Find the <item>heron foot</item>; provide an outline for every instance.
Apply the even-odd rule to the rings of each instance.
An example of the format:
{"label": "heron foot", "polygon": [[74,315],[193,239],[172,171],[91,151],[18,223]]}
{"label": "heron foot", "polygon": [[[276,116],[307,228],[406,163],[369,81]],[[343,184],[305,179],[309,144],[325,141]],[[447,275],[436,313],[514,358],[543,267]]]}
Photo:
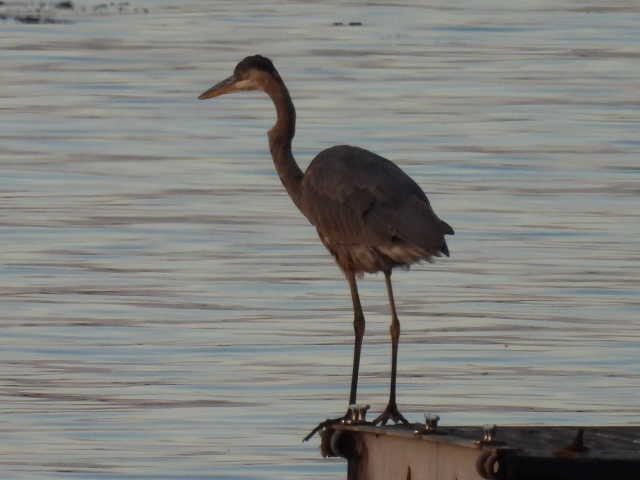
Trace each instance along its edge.
{"label": "heron foot", "polygon": [[303,443],[311,439],[317,432],[326,428],[334,424],[366,424],[368,423],[365,418],[367,410],[371,407],[368,405],[351,405],[344,416],[326,420],[318,424],[303,440]]}
{"label": "heron foot", "polygon": [[396,424],[403,424],[408,425],[409,423],[404,416],[400,413],[396,404],[394,401],[390,401],[383,412],[376,418],[372,422],[373,425],[379,425],[381,426],[386,425],[389,420],[392,420]]}
{"label": "heron foot", "polygon": [[323,430],[327,427],[333,424],[340,423],[343,419],[342,417],[338,417],[340,418],[328,419],[319,423],[316,427],[312,429],[310,433],[303,438],[303,442],[310,440],[317,432]]}

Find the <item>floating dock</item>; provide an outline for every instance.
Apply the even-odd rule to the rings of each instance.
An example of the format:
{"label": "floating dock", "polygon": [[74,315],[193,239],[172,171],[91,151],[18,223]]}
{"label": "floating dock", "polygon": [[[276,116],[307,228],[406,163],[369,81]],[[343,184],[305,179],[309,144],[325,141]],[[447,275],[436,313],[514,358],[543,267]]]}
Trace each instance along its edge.
{"label": "floating dock", "polygon": [[364,423],[347,423],[333,422],[326,425],[321,433],[322,439],[321,449],[324,456],[338,456],[347,459],[348,480],[609,480],[640,479],[640,427],[557,427],[553,426],[473,427],[439,427],[435,418],[423,425],[379,427]]}

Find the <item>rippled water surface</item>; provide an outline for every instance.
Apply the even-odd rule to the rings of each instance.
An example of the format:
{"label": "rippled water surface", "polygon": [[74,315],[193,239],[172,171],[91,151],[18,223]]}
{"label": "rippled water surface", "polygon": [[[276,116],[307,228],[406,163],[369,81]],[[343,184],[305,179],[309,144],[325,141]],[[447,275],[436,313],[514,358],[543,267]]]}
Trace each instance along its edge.
{"label": "rippled water surface", "polygon": [[[230,73],[237,60],[256,51],[271,57],[290,87],[299,115],[294,151],[304,167],[321,148],[343,143],[362,145],[398,162],[428,192],[435,210],[457,230],[449,243],[453,257],[394,274],[402,331],[399,374],[399,404],[414,422],[425,412],[438,412],[446,424],[638,424],[640,379],[640,127],[640,7],[633,1],[429,2],[148,2],[128,5],[124,12],[79,0],[73,9],[46,13],[62,23],[22,24],[6,14],[34,7],[7,1],[0,24],[0,310],[0,470],[3,478],[126,479],[344,479],[344,463],[319,458],[317,439],[306,445],[299,441],[318,420],[345,411],[352,348],[351,303],[345,282],[309,226],[285,194],[269,158],[265,134],[275,115],[267,97],[255,92],[198,103],[195,96]],[[378,411],[385,405],[388,385],[388,311],[382,276],[369,276],[360,283],[368,327],[363,354],[360,397]]]}

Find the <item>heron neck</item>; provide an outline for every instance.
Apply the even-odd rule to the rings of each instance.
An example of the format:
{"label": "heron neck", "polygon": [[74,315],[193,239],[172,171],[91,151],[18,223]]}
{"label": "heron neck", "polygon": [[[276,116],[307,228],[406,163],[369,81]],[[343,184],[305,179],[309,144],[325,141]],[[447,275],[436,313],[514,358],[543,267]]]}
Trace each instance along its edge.
{"label": "heron neck", "polygon": [[283,82],[274,79],[266,85],[265,92],[271,97],[277,112],[277,121],[268,133],[270,150],[276,170],[286,190],[298,208],[301,206],[300,201],[302,180],[304,175],[294,159],[291,148],[293,138],[295,134],[295,125],[296,115],[294,106],[288,91]]}

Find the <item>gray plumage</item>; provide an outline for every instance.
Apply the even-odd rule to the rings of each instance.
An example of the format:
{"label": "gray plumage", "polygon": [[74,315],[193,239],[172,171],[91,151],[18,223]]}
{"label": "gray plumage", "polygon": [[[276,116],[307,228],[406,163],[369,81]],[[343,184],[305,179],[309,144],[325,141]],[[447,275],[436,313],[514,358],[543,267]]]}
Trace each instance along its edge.
{"label": "gray plumage", "polygon": [[301,210],[316,228],[323,243],[334,256],[342,269],[358,273],[385,271],[397,266],[403,266],[449,253],[444,235],[453,233],[451,227],[434,213],[425,194],[415,182],[393,163],[367,150],[346,145],[333,147],[319,153],[309,166],[302,181],[302,199]]}
{"label": "gray plumage", "polygon": [[[349,404],[355,405],[360,355],[365,323],[357,289],[356,276],[363,273],[384,272],[392,317],[390,330],[392,342],[391,387],[387,408],[372,422],[384,424],[389,420],[408,423],[398,410],[396,403],[396,377],[398,344],[400,326],[395,307],[391,282],[391,272],[394,267],[405,266],[443,254],[449,256],[449,251],[444,236],[454,233],[452,228],[435,214],[426,196],[419,186],[395,164],[384,158],[362,148],[344,145],[331,147],[319,153],[303,173],[295,161],[291,149],[291,143],[295,133],[295,109],[287,88],[270,60],[257,54],[244,59],[236,66],[232,75],[201,94],[199,98],[204,99],[244,90],[262,90],[271,97],[277,112],[277,120],[269,132],[269,146],[276,170],[284,186],[295,204],[316,228],[322,242],[333,255],[349,283],[354,311],[354,355]],[[349,412],[342,419],[349,418]]]}

